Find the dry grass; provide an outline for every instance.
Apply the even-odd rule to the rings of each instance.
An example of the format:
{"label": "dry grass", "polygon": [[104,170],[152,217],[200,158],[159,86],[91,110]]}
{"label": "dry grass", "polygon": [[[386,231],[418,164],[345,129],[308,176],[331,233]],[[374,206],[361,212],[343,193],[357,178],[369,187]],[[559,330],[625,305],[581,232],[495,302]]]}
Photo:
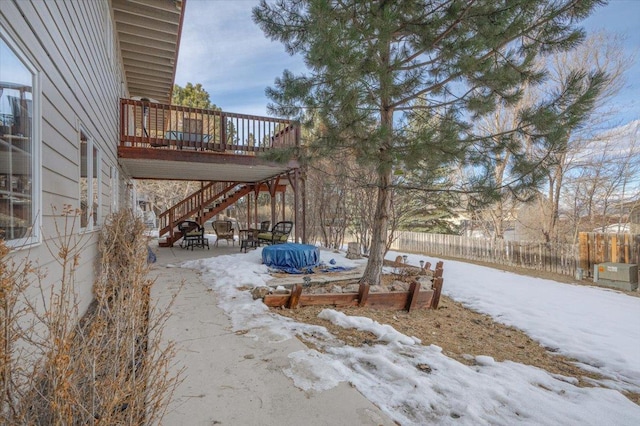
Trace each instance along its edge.
{"label": "dry grass", "polygon": [[[129,212],[123,211],[111,216],[103,228],[100,243],[101,256],[98,277],[94,285],[95,300],[83,318],[79,318],[75,289],[75,274],[85,242],[74,230],[78,213],[66,207],[58,221],[63,223],[62,228],[56,227],[57,238],[51,239],[49,249],[60,265],[61,275],[53,287],[47,288],[42,284],[40,271],[27,262],[23,265],[12,264],[4,244],[0,242],[0,255],[3,267],[0,271],[3,291],[0,296],[4,309],[1,319],[3,351],[0,381],[4,391],[1,399],[0,424],[52,424],[56,425],[119,424],[135,425],[160,423],[179,377],[168,373],[174,357],[173,345],[160,345],[160,337],[167,315],[150,306],[150,282],[146,277],[147,239],[143,236],[144,225]],[[28,285],[38,286],[44,308],[38,307],[23,295]]]}

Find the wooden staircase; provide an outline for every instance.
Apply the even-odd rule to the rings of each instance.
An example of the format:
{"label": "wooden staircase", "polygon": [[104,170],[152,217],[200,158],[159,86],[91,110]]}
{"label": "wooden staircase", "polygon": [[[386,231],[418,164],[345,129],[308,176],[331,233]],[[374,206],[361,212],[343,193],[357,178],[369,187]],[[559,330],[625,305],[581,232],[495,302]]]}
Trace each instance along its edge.
{"label": "wooden staircase", "polygon": [[211,182],[159,215],[159,235],[161,239],[165,235],[165,241],[159,240],[159,246],[164,247],[171,247],[175,242],[181,238],[181,234],[177,230],[177,224],[182,221],[187,219],[194,220],[202,225],[209,219],[218,214],[235,203],[241,198],[253,190],[253,185],[235,183],[217,182]]}

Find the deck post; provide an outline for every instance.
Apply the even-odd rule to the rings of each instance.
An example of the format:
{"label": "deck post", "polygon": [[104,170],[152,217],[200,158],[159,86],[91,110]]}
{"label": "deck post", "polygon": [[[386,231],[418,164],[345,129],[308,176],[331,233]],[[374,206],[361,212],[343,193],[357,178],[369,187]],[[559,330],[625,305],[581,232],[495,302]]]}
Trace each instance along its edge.
{"label": "deck post", "polygon": [[295,229],[294,234],[295,242],[298,244],[300,235],[300,219],[299,215],[300,195],[300,174],[299,169],[295,169],[294,172],[294,217]]}
{"label": "deck post", "polygon": [[286,213],[285,209],[286,199],[286,186],[285,189],[281,194],[281,203],[282,217],[282,221],[285,221],[286,219]]}
{"label": "deck post", "polygon": [[279,176],[272,180],[267,182],[267,186],[269,190],[271,205],[271,223],[274,224],[277,222],[276,206],[277,198],[277,190],[280,179],[280,176]]}
{"label": "deck post", "polygon": [[301,233],[302,243],[305,244],[307,243],[306,226],[306,172],[303,170],[301,174],[301,178],[300,182],[301,188],[300,187],[301,193]]}
{"label": "deck post", "polygon": [[250,192],[246,195],[247,199],[247,222],[246,227],[247,229],[251,228],[251,192]]}
{"label": "deck post", "polygon": [[255,224],[254,228],[258,229],[260,228],[258,218],[258,201],[260,189],[260,184],[256,184],[255,186],[254,184],[254,216]]}
{"label": "deck post", "polygon": [[276,198],[275,193],[273,196],[272,194],[270,198],[271,204],[271,220],[274,225],[277,222],[276,217]]}

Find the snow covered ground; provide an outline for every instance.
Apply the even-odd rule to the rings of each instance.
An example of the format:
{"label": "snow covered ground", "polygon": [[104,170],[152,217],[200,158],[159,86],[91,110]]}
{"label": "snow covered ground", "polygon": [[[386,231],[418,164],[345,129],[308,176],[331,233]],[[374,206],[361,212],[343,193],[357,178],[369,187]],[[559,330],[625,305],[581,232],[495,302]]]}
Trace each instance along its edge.
{"label": "snow covered ground", "polygon": [[[399,333],[390,326],[361,317],[350,317],[331,309],[324,309],[320,315],[340,326],[364,329],[375,333],[381,343],[358,348],[342,345],[325,328],[296,322],[272,313],[259,300],[255,302],[245,288],[263,285],[270,279],[266,266],[261,264],[261,249],[247,253],[187,262],[180,266],[203,270],[205,281],[216,291],[220,305],[230,317],[236,330],[248,330],[248,335],[257,339],[282,340],[299,335],[312,340],[323,352],[308,349],[290,354],[290,367],[284,371],[302,390],[320,392],[342,381],[348,381],[399,424],[511,425],[516,423],[542,425],[574,424],[591,425],[640,425],[640,408],[614,389],[576,387],[574,378],[552,375],[541,369],[513,362],[495,362],[491,357],[476,353],[476,365],[469,367],[443,355],[436,345],[422,346],[417,338]],[[579,360],[587,368],[591,368],[608,377],[607,387],[640,391],[640,299],[604,289],[565,284],[510,273],[460,262],[445,261],[443,293],[473,309],[490,315],[497,321],[520,328],[543,345]],[[327,263],[333,258],[338,266],[355,266],[354,262],[344,258],[344,254],[322,251],[321,260]],[[408,255],[408,263],[418,265],[419,260],[436,261],[423,256]],[[393,259],[399,254],[390,252],[388,258]]]}

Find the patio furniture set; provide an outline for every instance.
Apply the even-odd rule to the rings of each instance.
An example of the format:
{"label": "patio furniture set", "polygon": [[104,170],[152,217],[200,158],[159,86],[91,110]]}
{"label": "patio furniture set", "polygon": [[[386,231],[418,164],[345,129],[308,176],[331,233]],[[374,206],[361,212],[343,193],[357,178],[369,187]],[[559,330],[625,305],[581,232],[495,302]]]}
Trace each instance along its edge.
{"label": "patio furniture set", "polygon": [[[270,221],[262,221],[259,229],[252,228],[239,230],[240,250],[246,253],[248,248],[257,248],[262,244],[269,245],[286,243],[293,228],[293,222],[289,221],[282,221],[277,223],[270,229]],[[205,230],[203,226],[194,221],[188,220],[178,223],[178,229],[182,235],[182,239],[180,243],[180,248],[192,248],[197,247],[210,249],[208,240],[205,236]],[[232,222],[228,220],[220,220],[212,222],[212,228],[216,235],[215,247],[219,241],[225,240],[228,244],[230,240],[235,246],[234,231]]]}
{"label": "patio furniture set", "polygon": [[248,248],[258,248],[261,244],[270,245],[286,243],[293,228],[293,222],[289,221],[282,221],[277,223],[269,230],[270,221],[262,221],[259,229],[251,229],[240,230],[240,250],[246,253]]}

